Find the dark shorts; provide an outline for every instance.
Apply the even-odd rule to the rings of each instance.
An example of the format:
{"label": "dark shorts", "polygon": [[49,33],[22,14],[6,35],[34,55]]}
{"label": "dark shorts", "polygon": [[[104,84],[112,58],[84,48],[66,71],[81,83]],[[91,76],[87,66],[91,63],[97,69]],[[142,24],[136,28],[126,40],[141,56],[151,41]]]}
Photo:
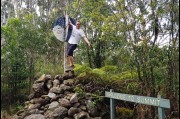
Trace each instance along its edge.
{"label": "dark shorts", "polygon": [[67,47],[67,56],[73,56],[73,53],[76,48],[77,48],[77,44],[69,44],[68,42]]}

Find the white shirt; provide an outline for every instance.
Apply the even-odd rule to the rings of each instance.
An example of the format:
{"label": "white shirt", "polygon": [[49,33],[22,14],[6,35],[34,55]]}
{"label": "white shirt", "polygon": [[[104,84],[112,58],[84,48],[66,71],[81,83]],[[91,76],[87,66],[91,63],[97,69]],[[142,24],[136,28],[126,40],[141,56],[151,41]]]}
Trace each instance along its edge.
{"label": "white shirt", "polygon": [[72,28],[72,33],[68,42],[68,43],[73,44],[79,44],[80,39],[85,36],[85,34],[83,30],[81,29],[77,29],[76,26],[72,25],[73,29]]}

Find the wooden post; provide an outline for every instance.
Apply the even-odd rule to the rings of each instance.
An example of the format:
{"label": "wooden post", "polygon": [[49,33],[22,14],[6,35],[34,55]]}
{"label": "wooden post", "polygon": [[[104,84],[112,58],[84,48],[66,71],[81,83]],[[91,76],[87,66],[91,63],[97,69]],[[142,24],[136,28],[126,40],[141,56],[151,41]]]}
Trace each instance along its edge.
{"label": "wooden post", "polygon": [[68,32],[68,17],[67,12],[64,12],[65,21],[64,34],[64,42],[65,40],[64,45],[64,73],[65,73],[67,64],[67,60],[66,62],[67,58],[66,51],[67,53],[66,49],[67,51],[67,46],[66,39]]}
{"label": "wooden post", "polygon": [[64,44],[64,72],[65,74],[66,66],[66,41]]}

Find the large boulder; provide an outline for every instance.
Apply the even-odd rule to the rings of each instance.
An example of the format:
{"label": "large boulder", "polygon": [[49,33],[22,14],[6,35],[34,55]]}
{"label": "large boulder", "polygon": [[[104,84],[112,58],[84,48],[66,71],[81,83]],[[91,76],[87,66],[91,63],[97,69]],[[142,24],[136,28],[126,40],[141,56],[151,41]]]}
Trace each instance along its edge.
{"label": "large boulder", "polygon": [[77,93],[76,93],[71,97],[70,102],[70,103],[74,104],[72,103],[77,103],[78,101]]}
{"label": "large boulder", "polygon": [[71,107],[68,111],[68,116],[73,117],[73,115],[79,113],[79,109],[74,107]]}
{"label": "large boulder", "polygon": [[71,105],[70,101],[64,98],[60,98],[62,99],[59,99],[59,102],[60,106],[68,108],[72,107],[71,106]]}
{"label": "large boulder", "polygon": [[62,88],[58,87],[52,87],[49,91],[50,93],[54,93],[59,94],[63,93],[64,90]]}
{"label": "large boulder", "polygon": [[23,119],[46,119],[44,115],[40,114],[33,114],[31,115],[27,116]]}
{"label": "large boulder", "polygon": [[53,111],[52,115],[54,118],[55,119],[64,119],[64,116],[65,118],[68,114],[68,109],[64,107],[61,107],[61,106],[57,108]]}
{"label": "large boulder", "polygon": [[53,110],[59,106],[59,103],[56,101],[55,101],[50,104],[48,109],[51,110]]}
{"label": "large boulder", "polygon": [[74,115],[73,117],[76,119],[90,119],[90,117],[88,113],[83,111],[81,112],[80,112]]}

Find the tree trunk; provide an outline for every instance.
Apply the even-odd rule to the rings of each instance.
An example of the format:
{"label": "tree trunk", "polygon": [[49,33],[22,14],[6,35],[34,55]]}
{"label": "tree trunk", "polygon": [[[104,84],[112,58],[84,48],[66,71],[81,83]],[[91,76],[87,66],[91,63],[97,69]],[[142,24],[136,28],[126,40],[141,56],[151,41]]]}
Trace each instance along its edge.
{"label": "tree trunk", "polygon": [[17,0],[12,0],[14,7],[15,18],[16,17],[18,17],[18,8],[17,3],[18,5]]}
{"label": "tree trunk", "polygon": [[100,54],[101,50],[101,44],[99,40],[96,47],[96,53],[94,61],[95,65],[96,68],[100,68],[101,66],[101,52]]}

